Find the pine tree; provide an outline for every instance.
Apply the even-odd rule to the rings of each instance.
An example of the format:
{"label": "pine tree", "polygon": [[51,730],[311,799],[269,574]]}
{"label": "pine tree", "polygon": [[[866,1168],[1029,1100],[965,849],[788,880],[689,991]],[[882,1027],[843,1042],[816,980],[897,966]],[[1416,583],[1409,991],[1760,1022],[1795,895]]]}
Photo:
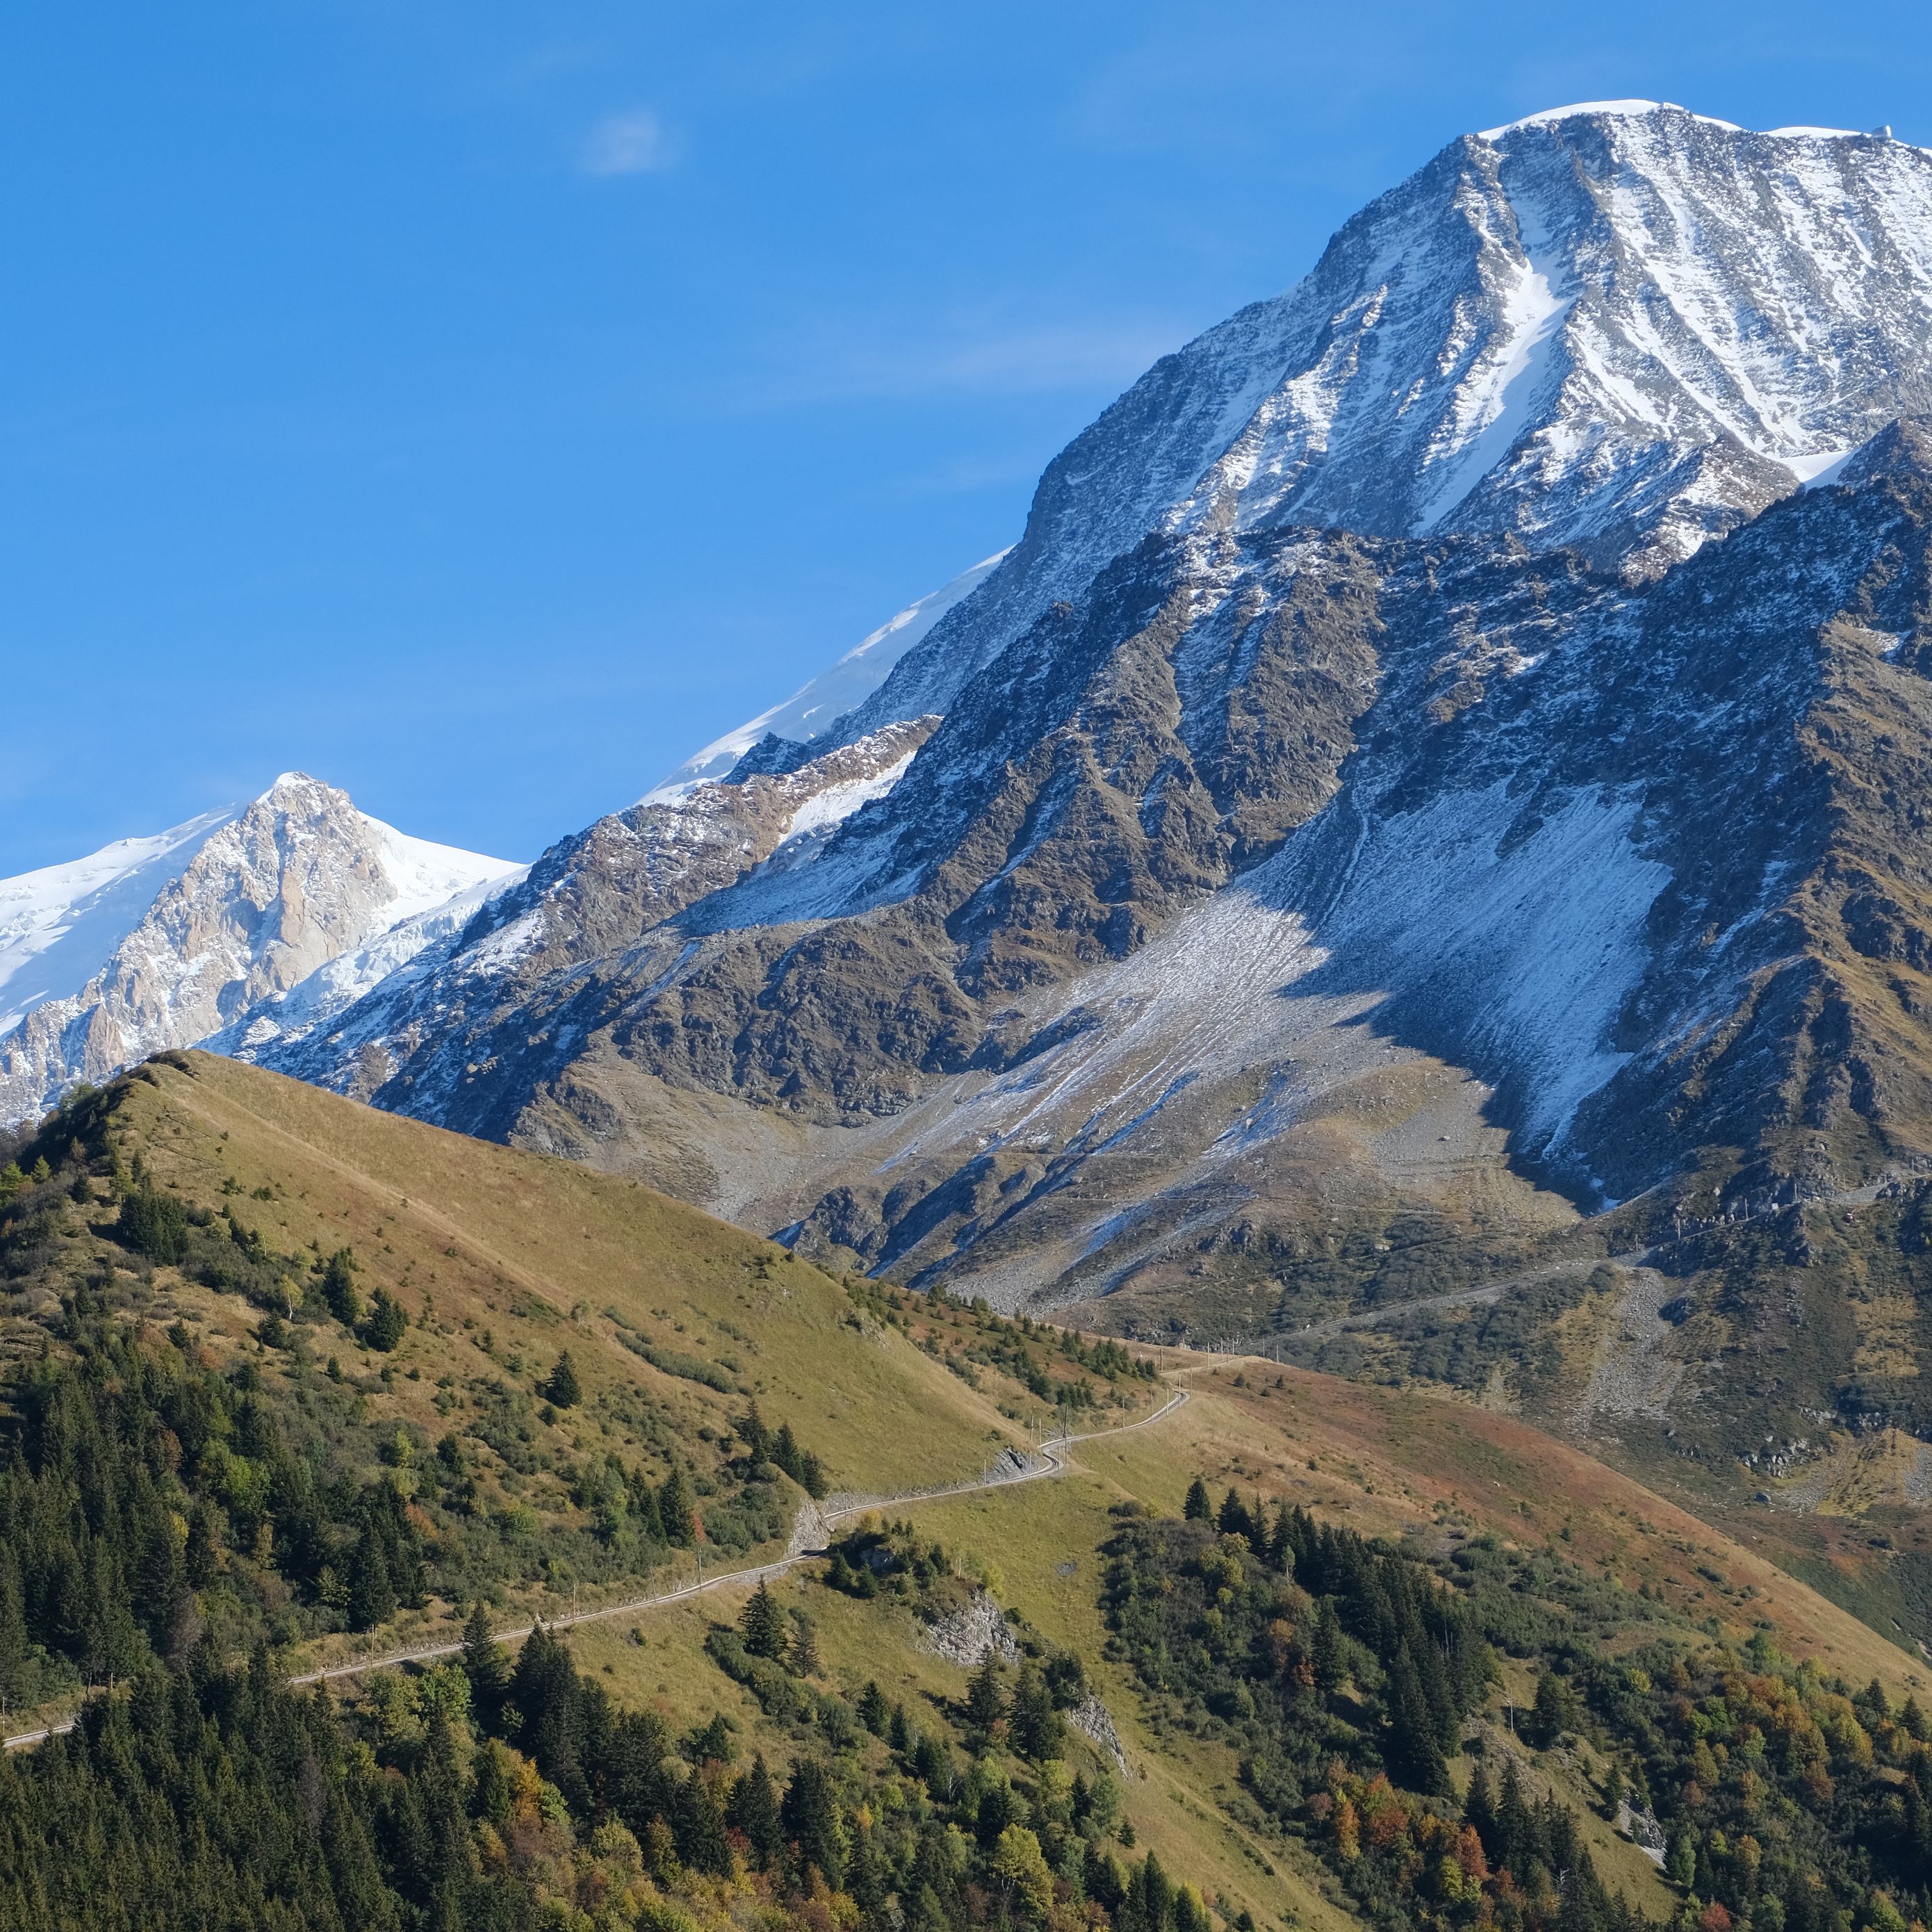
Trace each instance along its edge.
{"label": "pine tree", "polygon": [[762,1579],[740,1614],[739,1624],[746,1648],[753,1656],[776,1661],[784,1655],[786,1642],[786,1618]]}
{"label": "pine tree", "polygon": [[737,1433],[746,1445],[748,1457],[754,1466],[766,1461],[770,1437],[754,1399],[750,1402],[746,1415],[736,1424]]}
{"label": "pine tree", "polygon": [[1198,1474],[1190,1485],[1186,1494],[1184,1506],[1184,1519],[1192,1521],[1206,1521],[1210,1517],[1211,1507],[1204,1482]]}
{"label": "pine tree", "polygon": [[548,1400],[558,1408],[566,1409],[576,1406],[582,1399],[582,1388],[569,1351],[562,1351],[542,1392]]}
{"label": "pine tree", "polygon": [[861,1720],[874,1736],[885,1736],[890,1717],[887,1704],[875,1680],[868,1680],[860,1694],[856,1707]]}
{"label": "pine tree", "polygon": [[729,1876],[732,1868],[732,1858],[723,1814],[697,1766],[693,1766],[678,1791],[671,1821],[679,1856],[692,1869],[718,1876]]}
{"label": "pine tree", "polygon": [[658,1510],[665,1541],[677,1546],[689,1548],[695,1543],[694,1497],[688,1478],[681,1466],[674,1465],[658,1492]]}
{"label": "pine tree", "polygon": [[793,1624],[788,1659],[790,1670],[800,1678],[815,1676],[820,1669],[813,1626],[808,1618],[796,1611],[793,1614]]}
{"label": "pine tree", "polygon": [[734,1786],[728,1814],[728,1822],[744,1834],[758,1868],[766,1870],[783,1848],[784,1833],[778,1797],[760,1754]]}
{"label": "pine tree", "polygon": [[845,1839],[830,1782],[824,1768],[813,1759],[794,1760],[792,1775],[782,1803],[782,1822],[806,1863],[818,1869],[830,1889],[841,1888],[844,1874]]}
{"label": "pine tree", "polygon": [[484,1600],[474,1599],[465,1625],[461,1660],[470,1688],[472,1707],[481,1724],[487,1730],[494,1728],[507,1688],[508,1673],[503,1652],[493,1637]]}
{"label": "pine tree", "polygon": [[1389,1676],[1388,1715],[1390,1731],[1390,1759],[1400,1780],[1411,1789],[1432,1796],[1445,1793],[1450,1787],[1436,1722],[1408,1646],[1405,1642],[1398,1652]]}
{"label": "pine tree", "polygon": [[367,1346],[379,1352],[391,1352],[398,1346],[408,1325],[406,1315],[398,1300],[385,1288],[378,1287],[373,1294],[367,1316],[358,1332]]}
{"label": "pine tree", "polygon": [[1003,1714],[1004,1705],[994,1651],[990,1644],[969,1682],[965,1706],[966,1720],[974,1729],[987,1733]]}

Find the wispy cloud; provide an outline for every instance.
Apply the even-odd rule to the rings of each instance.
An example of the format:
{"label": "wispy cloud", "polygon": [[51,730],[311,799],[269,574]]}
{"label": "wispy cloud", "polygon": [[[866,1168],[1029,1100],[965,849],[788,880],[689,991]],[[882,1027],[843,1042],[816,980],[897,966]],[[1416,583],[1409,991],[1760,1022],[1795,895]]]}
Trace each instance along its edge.
{"label": "wispy cloud", "polygon": [[884,318],[874,316],[834,322],[824,318],[789,336],[764,380],[752,376],[731,400],[750,409],[869,399],[909,399],[946,394],[999,396],[1076,392],[1124,385],[1193,332],[1174,320],[1144,316],[1099,316],[1084,321],[1027,322],[989,317],[914,320],[895,329]]}
{"label": "wispy cloud", "polygon": [[677,158],[676,142],[658,115],[649,109],[636,109],[608,116],[592,129],[580,148],[579,162],[583,172],[596,178],[613,178],[662,172],[671,166]]}

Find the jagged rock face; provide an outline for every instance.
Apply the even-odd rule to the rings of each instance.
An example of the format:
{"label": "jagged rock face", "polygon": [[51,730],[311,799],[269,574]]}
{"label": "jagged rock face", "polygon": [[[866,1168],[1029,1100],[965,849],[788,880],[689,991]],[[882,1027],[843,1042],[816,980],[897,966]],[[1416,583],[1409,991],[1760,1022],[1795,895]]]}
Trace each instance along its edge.
{"label": "jagged rock face", "polygon": [[284,1070],[394,1105],[398,1074],[406,1085],[490,1082],[504,1062],[496,1029],[542,989],[575,985],[594,962],[623,958],[646,933],[752,872],[776,880],[808,866],[848,817],[891,790],[938,722],[931,718],[896,723],[784,774],[754,774],[734,784],[706,780],[608,817],[544,854],[519,884],[494,896],[472,920],[386,981],[335,1024],[313,1028],[300,1042],[274,1045],[260,1056]]}
{"label": "jagged rock face", "polygon": [[[610,820],[551,854],[527,885],[278,1064],[454,1126],[629,1166],[764,1226],[797,1222],[884,1267],[1017,1300],[1106,1292],[1157,1264],[1371,1195],[1477,1234],[1535,1228],[1662,1182],[1718,1148],[1738,1199],[1767,1201],[1932,1166],[1924,788],[1932,736],[1921,650],[1932,490],[1919,431],[1886,424],[1925,406],[1932,279],[1932,157],[1874,138],[1752,134],[1666,110],[1583,112],[1466,139],[1348,225],[1309,280],[1161,363],[1049,468],[1021,544],[834,730],[758,747],[666,817]],[[869,799],[790,856],[770,830],[825,787],[838,741],[864,751]],[[1799,482],[1858,445],[1835,482]]]}
{"label": "jagged rock face", "polygon": [[192,854],[164,884],[90,978],[76,992],[35,1004],[0,1042],[0,1120],[32,1118],[76,1078],[99,1082],[135,1059],[258,1023],[265,1012],[342,955],[453,892],[514,870],[499,862],[405,838],[356,810],[346,794],[300,773],[286,775],[254,802],[180,845]]}
{"label": "jagged rock face", "polygon": [[944,618],[848,723],[851,730],[948,707],[956,690],[1058,598],[1078,600],[1095,572],[1153,532],[1323,524],[1391,538],[1468,531],[1512,532],[1535,547],[1581,546],[1600,566],[1649,574],[1754,513],[1900,417],[1932,410],[1924,350],[1932,314],[1932,154],[1880,137],[1753,133],[1672,108],[1622,103],[1463,137],[1341,229],[1311,274],[1285,295],[1253,304],[1156,365],[1048,466],[1020,543],[979,592]]}

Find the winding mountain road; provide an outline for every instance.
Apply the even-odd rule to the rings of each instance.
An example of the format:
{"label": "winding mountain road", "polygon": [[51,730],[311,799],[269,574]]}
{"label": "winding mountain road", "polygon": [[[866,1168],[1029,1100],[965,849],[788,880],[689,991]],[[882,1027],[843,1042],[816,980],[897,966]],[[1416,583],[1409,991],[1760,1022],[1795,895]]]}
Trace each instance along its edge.
{"label": "winding mountain road", "polygon": [[[1190,1400],[1190,1391],[1178,1388],[1159,1408],[1149,1414],[1113,1428],[1060,1436],[1040,1444],[1033,1463],[994,1472],[947,1486],[900,1496],[854,1498],[823,1512],[808,1502],[801,1509],[791,1542],[799,1544],[801,1532],[812,1532],[882,1508],[905,1508],[1062,1475],[1072,1466],[1069,1453],[1076,1444],[1148,1428],[1170,1416]],[[554,1630],[623,1616],[645,1614],[724,1587],[774,1580],[823,1552],[815,1546],[790,1548],[784,1556],[760,1565],[716,1572],[670,1590],[545,1620],[544,1628]],[[303,1673],[288,1680],[293,1685],[305,1685],[449,1657],[460,1653],[463,1644],[459,1640],[402,1649]],[[72,1731],[71,1720],[4,1738],[3,1748],[10,1751]],[[498,1643],[517,1644],[529,1636],[534,1625],[522,1625],[493,1634]]]}

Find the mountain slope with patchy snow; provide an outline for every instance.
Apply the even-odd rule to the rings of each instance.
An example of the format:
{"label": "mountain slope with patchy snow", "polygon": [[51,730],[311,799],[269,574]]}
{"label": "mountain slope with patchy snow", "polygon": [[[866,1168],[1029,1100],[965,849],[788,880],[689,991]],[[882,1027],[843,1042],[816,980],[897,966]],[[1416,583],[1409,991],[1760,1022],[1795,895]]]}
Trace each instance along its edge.
{"label": "mountain slope with patchy snow", "polygon": [[1307,278],[1162,360],[1048,467],[1020,544],[938,617],[842,718],[778,706],[652,800],[558,845],[520,886],[271,1063],[446,1124],[642,1171],[728,1214],[855,1250],[868,1264],[1020,1299],[1116,1292],[1145,1277],[1191,1278],[1201,1256],[1366,1215],[1480,1234],[1552,1226],[1714,1162],[1740,1211],[1932,1168],[1932,908],[1920,798],[1932,767],[1920,618],[1931,608],[1932,466],[1917,419],[1932,410],[1932,156],[1879,136],[1745,130],[1653,103],[1610,103],[1463,137],[1344,226]]}

